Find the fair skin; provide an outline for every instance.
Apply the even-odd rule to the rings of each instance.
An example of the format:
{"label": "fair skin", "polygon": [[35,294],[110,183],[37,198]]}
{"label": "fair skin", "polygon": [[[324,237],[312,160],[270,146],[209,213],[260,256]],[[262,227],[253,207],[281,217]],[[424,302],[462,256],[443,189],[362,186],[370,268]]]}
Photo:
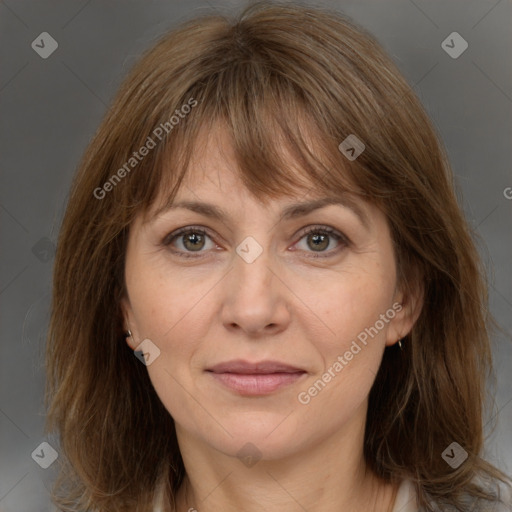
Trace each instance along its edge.
{"label": "fair skin", "polygon": [[[148,337],[161,353],[147,368],[156,392],[175,421],[178,441],[187,473],[177,498],[179,512],[195,508],[200,512],[233,511],[308,512],[371,511],[386,512],[392,508],[396,487],[379,480],[366,466],[363,455],[364,428],[369,394],[385,349],[410,331],[420,311],[420,301],[404,296],[397,287],[393,247],[385,216],[373,205],[354,199],[366,218],[366,225],[347,205],[332,204],[299,216],[280,219],[281,212],[289,205],[323,197],[314,193],[270,200],[266,206],[253,197],[239,180],[229,141],[222,130],[198,148],[175,201],[195,201],[213,204],[225,211],[226,217],[221,220],[182,208],[165,211],[155,218],[138,216],[131,227],[125,269],[127,296],[122,304],[126,326],[133,334],[127,341],[133,350]],[[206,369],[234,358],[256,363],[263,360],[281,361],[301,370],[294,381],[272,391],[248,394],[227,386]],[[386,313],[382,328],[355,355],[344,357],[358,335],[375,324]],[[250,263],[235,251],[249,235],[260,245],[262,253]],[[181,235],[171,240],[170,234],[189,226],[206,229],[207,234]],[[330,369],[331,378],[319,392],[306,393]],[[348,244],[321,230],[327,226],[348,238]],[[317,236],[303,233],[308,227],[318,228]],[[342,355],[343,370],[332,369]],[[398,312],[392,309],[393,304],[403,304]]]}

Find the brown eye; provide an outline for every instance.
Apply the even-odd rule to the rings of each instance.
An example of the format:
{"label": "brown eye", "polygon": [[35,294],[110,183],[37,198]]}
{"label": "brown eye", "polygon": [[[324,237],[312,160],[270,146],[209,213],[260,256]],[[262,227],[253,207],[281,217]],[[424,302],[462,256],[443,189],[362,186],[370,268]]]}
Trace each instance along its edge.
{"label": "brown eye", "polygon": [[191,232],[182,236],[182,242],[184,247],[188,250],[195,251],[199,251],[204,247],[205,243],[204,235],[200,234],[196,232]]}
{"label": "brown eye", "polygon": [[180,256],[187,257],[198,257],[203,255],[208,249],[212,249],[216,246],[211,239],[211,237],[203,228],[187,227],[170,234],[166,236],[162,243],[164,245],[170,247],[172,252]]}
{"label": "brown eye", "polygon": [[[308,257],[328,257],[336,254],[345,247],[349,245],[349,241],[347,237],[335,230],[329,227],[312,227],[305,231],[297,244],[297,248],[309,253]],[[310,254],[312,253],[318,253],[318,255]],[[304,239],[304,243],[300,246],[300,245]]]}
{"label": "brown eye", "polygon": [[317,233],[307,235],[307,242],[309,247],[316,251],[318,250],[322,251],[329,246],[329,239],[330,235],[328,235]]}

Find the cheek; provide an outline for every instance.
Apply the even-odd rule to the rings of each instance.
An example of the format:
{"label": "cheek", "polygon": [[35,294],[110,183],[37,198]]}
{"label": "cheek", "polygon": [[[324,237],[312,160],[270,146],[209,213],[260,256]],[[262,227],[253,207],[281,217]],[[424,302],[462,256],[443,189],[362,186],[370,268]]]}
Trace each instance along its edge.
{"label": "cheek", "polygon": [[[322,404],[315,413],[321,416],[328,415],[331,406],[335,408],[342,404],[346,407],[355,406],[362,401],[369,392],[379,368],[385,346],[387,329],[395,311],[391,309],[395,283],[393,260],[387,261],[376,253],[370,253],[369,257],[363,259],[349,266],[332,278],[324,281],[323,294],[309,283],[305,285],[304,291],[309,290],[312,305],[316,307],[323,326],[323,334],[312,337],[320,364],[316,375],[309,379],[308,385],[314,388],[303,387],[302,391],[306,392],[305,401],[315,402],[314,410]],[[316,290],[312,296],[311,290]]]}
{"label": "cheek", "polygon": [[297,293],[308,298],[306,302],[312,312],[316,314],[323,331],[322,335],[316,338],[320,351],[332,357],[333,353],[339,354],[350,348],[351,341],[356,339],[359,334],[364,341],[365,334],[378,323],[377,328],[378,334],[372,329],[372,339],[384,339],[388,323],[379,321],[381,315],[391,307],[395,283],[394,266],[382,261],[382,256],[378,259],[375,253],[370,257],[361,259],[352,265],[348,265],[340,272],[333,273],[313,283],[308,281],[296,279],[295,282],[302,284]]}
{"label": "cheek", "polygon": [[201,311],[201,303],[211,287],[207,279],[200,275],[190,273],[185,269],[179,272],[173,271],[171,275],[169,270],[162,267],[161,263],[154,265],[149,261],[135,262],[130,270],[131,280],[127,285],[130,292],[130,299],[140,335],[155,340],[155,343],[167,346],[174,345],[178,348],[188,344],[183,342],[183,335],[190,341],[194,338],[186,333],[197,325],[195,316]]}
{"label": "cheek", "polygon": [[306,431],[318,431],[318,425],[322,424],[325,431],[334,432],[341,426],[360,414],[365,414],[364,410],[367,398],[379,368],[385,346],[387,323],[381,319],[391,307],[394,285],[391,277],[383,274],[377,264],[373,269],[360,272],[354,271],[343,275],[329,288],[321,315],[325,325],[324,335],[315,337],[315,349],[321,362],[318,372],[310,377],[301,387],[295,400],[301,413],[301,427]]}
{"label": "cheek", "polygon": [[158,395],[173,417],[175,412],[186,411],[190,401],[183,389],[193,389],[193,377],[190,372],[191,362],[201,346],[201,342],[207,339],[211,319],[209,315],[211,310],[212,282],[205,277],[185,272],[173,272],[172,276],[164,269],[145,261],[134,261],[129,269],[127,286],[130,291],[130,301],[140,340],[148,338],[157,346],[160,352],[158,357],[147,368],[149,376]]}

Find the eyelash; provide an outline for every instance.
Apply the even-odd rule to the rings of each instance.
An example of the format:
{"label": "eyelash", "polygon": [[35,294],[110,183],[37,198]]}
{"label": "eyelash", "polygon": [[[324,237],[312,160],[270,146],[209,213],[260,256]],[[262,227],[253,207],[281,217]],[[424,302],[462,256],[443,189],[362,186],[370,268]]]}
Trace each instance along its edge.
{"label": "eyelash", "polygon": [[[337,242],[341,244],[341,246],[335,249],[328,251],[323,255],[320,254],[307,256],[309,258],[326,258],[332,256],[350,244],[350,240],[344,235],[328,226],[311,226],[301,234],[299,241],[308,235],[313,234],[320,234],[327,235],[336,239]],[[173,242],[181,236],[194,233],[212,238],[212,236],[209,231],[202,227],[198,226],[188,226],[166,235],[161,244],[166,247],[170,246]],[[198,259],[206,256],[201,250],[196,254],[190,251],[186,252],[181,251],[171,250],[172,252],[180,257],[187,258],[193,258]]]}

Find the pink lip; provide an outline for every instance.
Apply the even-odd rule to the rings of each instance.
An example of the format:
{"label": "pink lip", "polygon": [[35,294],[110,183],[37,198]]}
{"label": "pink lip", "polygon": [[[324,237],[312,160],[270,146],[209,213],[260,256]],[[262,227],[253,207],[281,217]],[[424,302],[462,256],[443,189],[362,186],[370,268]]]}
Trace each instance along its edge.
{"label": "pink lip", "polygon": [[304,370],[300,368],[284,363],[276,361],[266,360],[253,363],[243,360],[238,359],[220,363],[207,369],[207,371],[218,373],[258,374],[283,373],[288,373],[303,372]]}
{"label": "pink lip", "polygon": [[262,395],[270,393],[280,388],[295,382],[305,374],[305,372],[296,372],[294,373],[249,374],[223,373],[210,373],[213,377],[227,387],[243,395]]}
{"label": "pink lip", "polygon": [[272,361],[263,361],[255,363],[251,363],[241,360],[233,360],[213,366],[207,370],[214,378],[227,387],[243,395],[261,395],[270,393],[284,386],[292,384],[302,377],[306,372],[299,368],[284,363]]}

